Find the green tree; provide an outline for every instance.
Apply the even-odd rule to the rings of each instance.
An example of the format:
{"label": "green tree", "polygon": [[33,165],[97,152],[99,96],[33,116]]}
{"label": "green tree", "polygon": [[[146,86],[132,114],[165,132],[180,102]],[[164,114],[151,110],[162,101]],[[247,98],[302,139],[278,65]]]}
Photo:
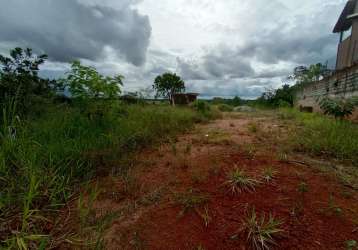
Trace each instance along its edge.
{"label": "green tree", "polygon": [[16,102],[24,107],[28,106],[28,102],[32,96],[47,95],[57,86],[55,81],[51,81],[38,77],[39,66],[44,63],[48,57],[44,54],[39,56],[34,55],[30,48],[25,49],[19,48],[15,48],[10,51],[10,57],[0,55],[0,99],[3,101],[9,98],[16,98]]}
{"label": "green tree", "polygon": [[123,75],[117,75],[113,77],[106,76],[106,77],[98,73],[94,67],[81,65],[80,61],[74,61],[71,66],[71,71],[67,73],[67,78],[61,80],[68,89],[73,97],[78,98],[113,98],[118,97],[121,92],[120,86],[123,86]]}
{"label": "green tree", "polygon": [[185,84],[183,80],[178,76],[174,73],[163,73],[165,74],[156,77],[154,83],[153,88],[156,92],[156,97],[162,97],[166,98],[170,101],[172,105],[175,105],[173,97],[175,94],[183,92],[185,89]]}
{"label": "green tree", "polygon": [[331,73],[331,69],[330,71],[327,66],[320,63],[316,63],[318,64],[313,64],[308,67],[304,66],[300,66],[295,68],[293,74],[294,75],[289,76],[289,79],[292,79],[296,81],[296,86],[298,87],[303,86],[312,82],[318,81],[322,78]]}

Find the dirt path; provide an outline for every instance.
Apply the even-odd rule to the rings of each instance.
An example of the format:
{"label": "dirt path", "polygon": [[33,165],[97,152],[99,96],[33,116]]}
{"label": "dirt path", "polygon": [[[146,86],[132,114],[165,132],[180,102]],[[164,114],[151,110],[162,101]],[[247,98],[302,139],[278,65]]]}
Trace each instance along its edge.
{"label": "dirt path", "polygon": [[[105,233],[105,249],[226,249],[250,249],[243,223],[253,209],[259,214],[271,215],[283,222],[280,227],[283,231],[276,240],[277,246],[273,249],[345,249],[346,240],[358,240],[358,197],[357,192],[341,184],[333,173],[306,166],[295,162],[290,162],[282,147],[277,145],[278,140],[285,136],[285,126],[271,116],[236,114],[205,125],[199,125],[192,133],[181,136],[174,142],[163,145],[156,149],[146,150],[139,155],[135,165],[125,178],[111,177],[101,180],[101,194],[95,205],[97,216],[115,212],[117,216]],[[261,182],[254,190],[233,194],[227,184],[228,174],[236,168],[243,170],[253,178]],[[262,176],[265,169],[270,167],[277,173],[271,181],[265,181]]]}

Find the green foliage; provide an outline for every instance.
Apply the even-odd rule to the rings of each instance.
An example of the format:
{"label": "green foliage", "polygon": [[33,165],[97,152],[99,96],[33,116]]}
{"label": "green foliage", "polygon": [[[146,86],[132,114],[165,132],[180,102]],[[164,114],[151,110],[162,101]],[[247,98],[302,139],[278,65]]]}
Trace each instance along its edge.
{"label": "green foliage", "polygon": [[[167,106],[150,106],[136,105],[124,106],[116,102],[104,102],[105,104],[92,105],[98,107],[103,116],[99,116],[94,119],[89,117],[76,105],[51,105],[44,107],[39,115],[23,120],[11,117],[11,108],[6,109],[8,119],[4,123],[4,127],[8,128],[8,123],[17,128],[15,133],[7,133],[7,129],[2,129],[0,140],[0,216],[3,220],[2,225],[5,229],[0,236],[0,248],[10,246],[19,242],[28,245],[32,245],[36,249],[41,244],[43,237],[35,237],[45,233],[43,225],[47,224],[49,219],[54,224],[52,211],[61,208],[62,204],[70,200],[75,191],[79,188],[80,184],[89,180],[99,172],[104,173],[114,171],[120,174],[125,166],[117,163],[139,148],[158,141],[164,139],[163,135],[170,137],[191,127],[197,119],[197,113],[188,108],[175,108]],[[112,169],[111,166],[121,166],[116,169]],[[21,218],[14,221],[10,218]]]}
{"label": "green foliage", "polygon": [[172,105],[173,103],[173,96],[174,94],[183,92],[185,89],[185,84],[183,80],[178,76],[174,73],[163,73],[165,74],[156,77],[154,83],[153,88],[156,92],[156,97],[162,97],[166,98],[171,101]]}
{"label": "green foliage", "polygon": [[344,120],[339,122],[319,114],[313,113],[303,113],[293,109],[283,109],[280,111],[284,117],[288,117],[294,121],[298,125],[300,125],[300,129],[296,129],[291,139],[296,148],[301,151],[304,150],[317,155],[325,155],[334,157],[343,160],[350,161],[357,166],[358,160],[358,125]]}
{"label": "green foliage", "polygon": [[275,178],[278,173],[273,167],[266,167],[263,171],[263,178],[266,182],[270,182]]}
{"label": "green foliage", "polygon": [[247,101],[240,98],[241,97],[236,96],[232,99],[227,99],[219,97],[214,97],[210,102],[215,105],[217,105],[224,104],[229,105],[234,107],[242,105],[247,104]]}
{"label": "green foliage", "polygon": [[219,110],[223,112],[231,112],[233,111],[233,107],[226,104],[220,104],[218,107]]}
{"label": "green foliage", "polygon": [[295,92],[294,88],[289,86],[290,85],[284,84],[281,88],[275,89],[277,90],[270,89],[263,93],[261,97],[257,99],[256,103],[260,105],[271,107],[275,107],[286,106],[292,107],[293,105]]}
{"label": "green foliage", "polygon": [[301,88],[311,83],[319,80],[325,76],[330,74],[331,71],[328,69],[327,65],[323,65],[322,63],[316,63],[318,64],[313,64],[308,67],[304,66],[295,67],[293,75],[288,78],[290,78],[296,80],[296,88]]}
{"label": "green foliage", "polygon": [[113,77],[106,77],[98,73],[94,67],[81,65],[80,61],[74,61],[71,66],[71,71],[67,73],[67,78],[62,80],[63,84],[68,88],[72,96],[76,98],[114,98],[118,97],[121,91],[119,86],[124,85],[122,81],[124,77],[120,75],[117,75]]}
{"label": "green foliage", "polygon": [[249,213],[243,223],[244,225],[244,230],[247,234],[247,239],[252,248],[256,250],[269,250],[274,245],[276,245],[275,237],[279,236],[284,230],[280,228],[282,222],[276,219],[270,214],[267,219],[264,213],[259,219],[256,213],[254,208],[250,215]]}
{"label": "green foliage", "polygon": [[324,112],[324,114],[333,116],[337,119],[342,119],[348,116],[352,115],[352,114],[354,110],[355,106],[353,101],[348,99],[338,99],[324,98],[320,100],[319,105],[320,103],[320,107]]}
{"label": "green foliage", "polygon": [[299,182],[298,189],[296,190],[302,194],[303,194],[309,191],[308,186],[309,185],[305,182],[301,182],[300,184]]}
{"label": "green foliage", "polygon": [[209,112],[211,109],[210,105],[205,101],[199,100],[197,100],[190,105],[197,111],[202,113]]}
{"label": "green foliage", "polygon": [[254,106],[269,107],[274,108],[281,107],[279,108],[288,107],[292,107],[294,103],[296,94],[298,90],[302,89],[306,85],[319,80],[323,77],[330,74],[331,70],[328,70],[327,66],[320,63],[319,63],[308,66],[310,67],[302,66],[296,67],[292,75],[287,78],[295,81],[295,85],[291,86],[284,84],[281,88],[275,89],[269,89],[265,92],[258,99],[254,101]]}
{"label": "green foliage", "polygon": [[190,189],[188,191],[184,193],[178,194],[176,198],[177,202],[183,206],[183,209],[182,214],[183,214],[191,210],[193,210],[201,206],[206,204],[209,200],[209,196],[206,194],[201,193],[196,190]]}
{"label": "green foliage", "polygon": [[212,119],[216,119],[221,117],[221,113],[207,102],[208,101],[199,100],[197,100],[190,105],[190,106],[199,113],[201,117],[200,118],[201,121],[207,121]]}
{"label": "green foliage", "polygon": [[248,176],[245,172],[246,171],[241,170],[237,167],[235,170],[228,174],[228,179],[229,180],[224,183],[229,186],[233,194],[239,193],[238,194],[244,191],[254,191],[257,184],[259,184],[259,181]]}
{"label": "green foliage", "polygon": [[346,248],[348,250],[353,250],[358,249],[358,245],[357,241],[353,240],[349,240],[345,242]]}
{"label": "green foliage", "polygon": [[4,102],[6,102],[10,99],[16,98],[18,108],[17,112],[23,112],[28,111],[29,107],[35,96],[47,96],[54,93],[54,92],[58,86],[55,81],[51,81],[43,79],[38,76],[39,66],[43,64],[47,59],[47,55],[44,54],[39,56],[33,55],[32,50],[28,48],[26,49],[16,48],[10,51],[10,57],[6,57],[0,54],[0,105],[5,105]]}

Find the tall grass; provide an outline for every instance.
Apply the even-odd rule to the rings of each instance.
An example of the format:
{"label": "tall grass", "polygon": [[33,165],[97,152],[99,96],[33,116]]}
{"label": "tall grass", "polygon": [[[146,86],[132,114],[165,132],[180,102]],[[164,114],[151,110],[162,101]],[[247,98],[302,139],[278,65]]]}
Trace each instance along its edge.
{"label": "tall grass", "polygon": [[139,148],[172,136],[188,129],[201,118],[198,113],[188,108],[174,108],[169,106],[147,105],[137,105],[125,106],[115,102],[105,104],[77,105],[49,105],[45,107],[41,107],[38,115],[22,119],[16,118],[13,105],[5,105],[0,133],[0,248],[19,249],[36,249],[41,245],[50,240],[46,235],[50,233],[46,226],[51,212],[60,208],[70,199],[83,182],[89,180],[101,172],[109,172],[113,161],[118,161]]}
{"label": "tall grass", "polygon": [[284,109],[280,111],[280,117],[284,119],[294,119],[299,126],[296,130],[296,134],[293,140],[295,143],[297,149],[302,149],[318,155],[325,155],[334,157],[341,160],[348,160],[355,164],[358,164],[358,125],[349,121],[341,120],[337,120],[320,114],[308,113],[302,113],[292,109]]}

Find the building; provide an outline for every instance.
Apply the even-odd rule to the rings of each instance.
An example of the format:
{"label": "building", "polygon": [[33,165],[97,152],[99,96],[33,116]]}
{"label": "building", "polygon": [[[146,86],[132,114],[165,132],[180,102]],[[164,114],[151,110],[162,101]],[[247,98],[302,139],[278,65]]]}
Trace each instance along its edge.
{"label": "building", "polygon": [[350,67],[358,63],[358,4],[358,0],[349,0],[346,5],[340,16],[338,21],[334,28],[333,33],[340,33],[340,40],[337,53],[336,70],[341,70],[345,68]]}
{"label": "building", "polygon": [[197,100],[197,97],[200,95],[197,93],[176,93],[178,94],[174,94],[173,97],[174,104],[183,105],[187,105]]}
{"label": "building", "polygon": [[[296,93],[296,105],[302,110],[307,110],[316,112],[320,112],[319,102],[323,97],[336,98],[346,98],[346,99],[358,96],[358,0],[349,0],[342,12],[334,28],[333,33],[339,33],[340,37],[337,52],[336,68],[334,72],[320,80],[307,85],[301,90]],[[353,119],[358,118],[358,112],[355,112]]]}

